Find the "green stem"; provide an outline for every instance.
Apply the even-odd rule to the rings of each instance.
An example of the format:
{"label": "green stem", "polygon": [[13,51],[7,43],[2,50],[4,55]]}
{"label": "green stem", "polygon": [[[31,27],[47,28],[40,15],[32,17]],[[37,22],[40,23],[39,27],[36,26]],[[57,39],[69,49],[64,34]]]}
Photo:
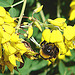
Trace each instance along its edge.
{"label": "green stem", "polygon": [[26,0],[24,0],[24,1],[21,13],[19,19],[16,29],[17,29],[17,33],[20,26],[23,15],[25,10],[26,4]]}
{"label": "green stem", "polygon": [[60,4],[60,0],[58,0],[57,7],[57,17],[61,17],[60,12],[61,14]]}
{"label": "green stem", "polygon": [[11,7],[13,7],[17,5],[22,3],[24,0],[20,1],[12,5]]}

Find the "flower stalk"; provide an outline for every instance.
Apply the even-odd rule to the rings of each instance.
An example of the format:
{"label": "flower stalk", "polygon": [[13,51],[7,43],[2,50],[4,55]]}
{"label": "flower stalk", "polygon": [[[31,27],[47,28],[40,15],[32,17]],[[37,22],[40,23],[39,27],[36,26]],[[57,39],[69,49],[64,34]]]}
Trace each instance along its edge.
{"label": "flower stalk", "polygon": [[24,0],[24,1],[21,13],[19,19],[16,29],[17,29],[17,33],[20,26],[22,18],[23,17],[26,5],[26,0]]}

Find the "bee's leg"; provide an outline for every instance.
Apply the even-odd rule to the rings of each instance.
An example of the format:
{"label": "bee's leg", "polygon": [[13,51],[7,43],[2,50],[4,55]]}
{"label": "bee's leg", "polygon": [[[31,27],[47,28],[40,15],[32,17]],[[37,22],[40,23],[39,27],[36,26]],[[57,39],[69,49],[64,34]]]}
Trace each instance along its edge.
{"label": "bee's leg", "polygon": [[53,65],[54,63],[54,62],[50,60],[51,59],[54,57],[49,57],[49,62],[50,61]]}

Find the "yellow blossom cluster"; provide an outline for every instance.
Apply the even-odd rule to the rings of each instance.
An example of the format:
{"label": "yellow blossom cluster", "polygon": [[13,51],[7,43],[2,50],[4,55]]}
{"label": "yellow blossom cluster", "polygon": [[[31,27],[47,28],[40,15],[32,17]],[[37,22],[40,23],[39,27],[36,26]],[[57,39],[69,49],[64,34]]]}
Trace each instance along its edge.
{"label": "yellow blossom cluster", "polygon": [[[66,19],[63,18],[57,18],[53,20],[52,19],[48,19],[48,22],[54,25],[54,26],[57,26],[58,28],[62,28],[59,30],[56,29],[56,30],[46,29],[43,31],[43,33],[42,33],[42,41],[44,41],[45,40],[48,44],[49,42],[54,43],[59,48],[59,54],[58,54],[58,57],[59,59],[65,59],[65,56],[71,56],[71,52],[70,52],[70,49],[73,49],[75,47],[74,45],[75,45],[75,26],[67,26],[67,24],[65,23]],[[56,58],[55,59],[54,58],[50,60],[54,61]],[[61,30],[61,29],[63,29]],[[50,63],[51,63],[51,62]]]}
{"label": "yellow blossom cluster", "polygon": [[69,20],[74,20],[75,18],[75,0],[72,0],[71,4],[70,2],[70,9],[71,7],[70,14]]}
{"label": "yellow blossom cluster", "polygon": [[25,52],[27,56],[28,53],[31,57],[32,52],[33,54],[34,52],[26,50],[29,49],[29,50],[31,49],[27,48],[28,46],[26,48],[25,43],[22,43],[23,39],[19,38],[19,36],[17,32],[16,34],[16,29],[15,28],[17,24],[14,20],[16,19],[13,19],[10,15],[4,8],[0,6],[0,64],[2,71],[2,73],[4,73],[5,67],[6,64],[10,71],[13,71],[14,67],[16,67],[17,66],[16,61],[18,61],[22,63],[23,63],[21,56],[22,56]]}

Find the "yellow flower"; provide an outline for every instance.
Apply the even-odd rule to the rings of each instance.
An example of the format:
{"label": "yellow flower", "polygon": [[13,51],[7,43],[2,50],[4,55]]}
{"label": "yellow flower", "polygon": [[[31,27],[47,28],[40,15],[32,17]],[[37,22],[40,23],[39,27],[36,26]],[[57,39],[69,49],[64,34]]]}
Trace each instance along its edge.
{"label": "yellow flower", "polygon": [[73,40],[69,40],[65,39],[65,43],[68,48],[69,49],[73,49],[74,47],[74,45]]}
{"label": "yellow flower", "polygon": [[33,27],[31,26],[29,26],[28,31],[28,38],[30,38],[32,36],[33,32]]}
{"label": "yellow flower", "polygon": [[70,7],[73,7],[75,4],[75,0],[72,0],[71,4],[70,2]]}
{"label": "yellow flower", "polygon": [[54,43],[55,42],[62,42],[63,41],[63,37],[60,31],[58,30],[53,30],[51,34],[50,41],[50,42]]}
{"label": "yellow flower", "polygon": [[[71,56],[70,48],[71,49],[75,48],[74,47],[73,43],[73,39],[72,41],[71,38],[72,40],[74,36],[75,38],[75,32],[73,31],[75,31],[74,27],[67,26],[64,30],[63,35],[59,30],[55,30],[51,31],[50,29],[45,29],[42,34],[42,41],[44,41],[45,39],[46,43],[46,44],[50,44],[51,45],[50,43],[55,44],[55,45],[59,50],[59,52],[57,56],[59,60],[60,59],[65,60],[65,56]],[[43,53],[41,48],[40,50],[40,54],[45,58],[48,58],[50,56],[48,55],[49,56],[42,54]],[[69,36],[70,38],[71,39],[67,38],[66,37],[66,36]],[[53,61],[53,58],[50,58],[51,61]],[[51,64],[51,62],[48,63]],[[68,39],[70,40],[68,40],[66,39]],[[69,32],[69,33],[68,34],[68,32]],[[71,35],[72,35],[73,36],[71,36]],[[45,45],[44,44],[44,46],[45,46]],[[50,47],[51,49],[51,46]],[[53,47],[53,46],[52,45],[52,47]],[[48,57],[46,57],[46,56],[47,56]],[[64,36],[65,36],[65,37],[64,37]]]}
{"label": "yellow flower", "polygon": [[4,22],[4,20],[1,16],[0,18],[0,24],[1,26]]}
{"label": "yellow flower", "polygon": [[70,7],[71,7],[69,20],[74,20],[75,18],[75,0],[72,0],[71,4],[70,2]]}
{"label": "yellow flower", "polygon": [[10,35],[8,33],[4,32],[3,31],[3,35],[2,42],[0,43],[4,43],[9,41],[10,39]]}
{"label": "yellow flower", "polygon": [[65,60],[65,55],[63,55],[59,53],[58,56],[59,59]]}
{"label": "yellow flower", "polygon": [[4,22],[11,23],[9,22],[14,22],[14,19],[13,18],[6,14],[6,16],[4,18]]}
{"label": "yellow flower", "polygon": [[16,50],[8,41],[7,43],[3,44],[4,49],[6,54],[9,55],[13,54],[17,51]]}
{"label": "yellow flower", "polygon": [[13,54],[9,56],[9,60],[12,65],[15,66],[16,66],[16,59],[14,54]]}
{"label": "yellow flower", "polygon": [[66,47],[64,42],[59,42],[57,43],[59,50],[59,51],[61,54],[65,54],[67,52]]}
{"label": "yellow flower", "polygon": [[49,29],[45,29],[42,34],[43,37],[45,41],[53,43],[55,42],[59,42],[63,41],[63,38],[61,32],[58,30],[53,30],[51,34],[51,31]]}
{"label": "yellow flower", "polygon": [[51,33],[50,29],[45,29],[42,34],[44,40],[48,42],[49,44],[50,40]]}
{"label": "yellow flower", "polygon": [[74,20],[75,18],[75,9],[74,9],[70,11],[70,15],[69,20]]}
{"label": "yellow flower", "polygon": [[68,50],[68,53],[67,51],[66,56],[71,56],[72,55],[70,50]]}
{"label": "yellow flower", "polygon": [[[53,30],[52,33],[49,29],[45,29],[42,34],[43,39],[49,43],[49,42],[54,43],[58,46],[56,47],[60,47],[59,48],[62,53],[65,52],[64,53],[66,52],[65,46],[63,41],[63,37],[60,31],[58,30]],[[63,51],[64,52],[62,52],[62,51]]]}
{"label": "yellow flower", "polygon": [[2,26],[6,32],[6,33],[13,34],[11,33],[15,32],[15,30],[12,26],[6,25],[2,25]]}
{"label": "yellow flower", "polygon": [[0,6],[0,15],[1,17],[5,17],[6,16],[6,12],[4,8]]}
{"label": "yellow flower", "polygon": [[21,39],[19,39],[19,35],[18,35],[14,33],[13,33],[10,38],[10,41],[13,42],[17,42]]}
{"label": "yellow flower", "polygon": [[48,22],[56,26],[63,26],[65,23],[66,19],[62,18],[57,18],[53,20],[52,19],[48,19]]}
{"label": "yellow flower", "polygon": [[40,12],[42,10],[43,6],[42,4],[41,6],[37,8],[32,12],[36,13]]}
{"label": "yellow flower", "polygon": [[75,34],[75,28],[71,26],[67,26],[64,30],[64,35],[67,40],[70,40],[74,38]]}

